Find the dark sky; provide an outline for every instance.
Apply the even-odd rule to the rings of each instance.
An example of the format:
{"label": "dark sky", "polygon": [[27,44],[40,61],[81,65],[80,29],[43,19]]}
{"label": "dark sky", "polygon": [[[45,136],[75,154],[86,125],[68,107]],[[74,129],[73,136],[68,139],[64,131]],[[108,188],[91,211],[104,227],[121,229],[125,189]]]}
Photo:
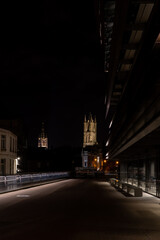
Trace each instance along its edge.
{"label": "dark sky", "polygon": [[1,69],[0,73],[1,81],[1,119],[5,116],[9,118],[16,117],[22,117],[27,128],[31,140],[32,139],[33,144],[37,143],[37,136],[40,130],[42,121],[44,121],[49,138],[49,145],[55,147],[63,145],[82,146],[83,124],[84,114],[90,112],[97,116],[98,128],[98,140],[102,141],[103,137],[104,111],[104,84],[103,61],[96,26],[96,22],[94,4],[93,0],[70,1],[48,0],[41,0],[36,3],[33,1],[13,1],[9,4],[6,2],[1,8],[1,38],[0,53]]}

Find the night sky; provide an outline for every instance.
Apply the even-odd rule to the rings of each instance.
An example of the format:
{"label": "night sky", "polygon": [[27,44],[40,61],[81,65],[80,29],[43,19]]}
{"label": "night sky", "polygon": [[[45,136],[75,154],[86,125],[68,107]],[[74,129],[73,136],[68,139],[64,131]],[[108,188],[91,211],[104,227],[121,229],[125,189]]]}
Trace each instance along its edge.
{"label": "night sky", "polygon": [[104,77],[102,51],[99,42],[94,5],[94,0],[69,1],[49,0],[36,2],[32,1],[12,1],[9,5],[6,1],[1,8],[1,36],[0,55],[1,69],[0,73],[1,81],[1,93],[0,97],[1,103],[1,118],[22,118],[27,129],[31,144],[37,145],[37,138],[41,128],[41,122],[44,121],[46,130],[49,138],[49,146],[55,147],[64,145],[81,146],[83,133],[83,122],[84,114],[91,113],[97,116],[98,128],[98,141],[103,142],[104,112]]}

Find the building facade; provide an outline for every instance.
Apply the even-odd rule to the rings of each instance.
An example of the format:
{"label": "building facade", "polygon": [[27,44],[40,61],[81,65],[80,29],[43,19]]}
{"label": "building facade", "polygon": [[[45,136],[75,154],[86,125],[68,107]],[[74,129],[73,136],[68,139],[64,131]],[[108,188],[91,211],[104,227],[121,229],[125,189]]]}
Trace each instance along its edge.
{"label": "building facade", "polygon": [[93,146],[93,145],[97,144],[97,127],[96,116],[93,121],[92,115],[91,112],[87,121],[86,116],[85,114],[84,121],[84,127],[83,142],[83,147],[89,146]]}
{"label": "building facade", "polygon": [[16,174],[17,172],[17,136],[10,131],[5,129],[0,128],[0,175],[5,175]]}
{"label": "building facade", "polygon": [[46,132],[45,134],[44,123],[42,123],[42,125],[41,132],[38,138],[38,148],[43,148],[48,149],[48,138]]}
{"label": "building facade", "polygon": [[97,5],[100,9],[97,9],[97,21],[99,26],[100,38],[104,54],[104,70],[106,78],[106,94],[105,98],[106,110],[105,118],[106,134],[106,159],[111,162],[115,161],[119,161],[120,165],[120,181],[140,187],[145,191],[154,195],[160,197],[160,104],[160,73],[159,69],[160,63],[160,1],[145,1],[141,0],[137,1],[128,0],[120,1],[97,0]]}
{"label": "building facade", "polygon": [[103,166],[103,155],[100,146],[98,145],[97,138],[97,124],[96,117],[93,118],[91,113],[90,112],[88,119],[86,119],[86,115],[85,114],[84,121],[84,129],[83,140],[82,159],[82,167],[85,168],[91,168],[97,171],[102,170]]}

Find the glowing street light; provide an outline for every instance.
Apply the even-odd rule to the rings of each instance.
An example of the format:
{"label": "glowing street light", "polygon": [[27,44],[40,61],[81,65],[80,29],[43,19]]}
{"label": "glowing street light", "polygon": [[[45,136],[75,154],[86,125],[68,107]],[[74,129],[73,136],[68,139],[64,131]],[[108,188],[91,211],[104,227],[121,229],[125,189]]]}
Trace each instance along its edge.
{"label": "glowing street light", "polygon": [[19,172],[18,166],[19,164],[20,157],[18,157],[14,160],[16,160],[16,173]]}

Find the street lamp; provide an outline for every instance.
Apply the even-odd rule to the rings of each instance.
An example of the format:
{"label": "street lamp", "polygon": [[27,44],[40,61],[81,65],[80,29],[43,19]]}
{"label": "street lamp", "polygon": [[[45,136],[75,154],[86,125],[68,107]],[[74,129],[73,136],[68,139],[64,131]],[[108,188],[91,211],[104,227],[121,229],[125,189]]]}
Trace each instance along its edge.
{"label": "street lamp", "polygon": [[16,173],[19,172],[18,166],[19,164],[20,157],[18,157],[14,160],[16,160]]}

